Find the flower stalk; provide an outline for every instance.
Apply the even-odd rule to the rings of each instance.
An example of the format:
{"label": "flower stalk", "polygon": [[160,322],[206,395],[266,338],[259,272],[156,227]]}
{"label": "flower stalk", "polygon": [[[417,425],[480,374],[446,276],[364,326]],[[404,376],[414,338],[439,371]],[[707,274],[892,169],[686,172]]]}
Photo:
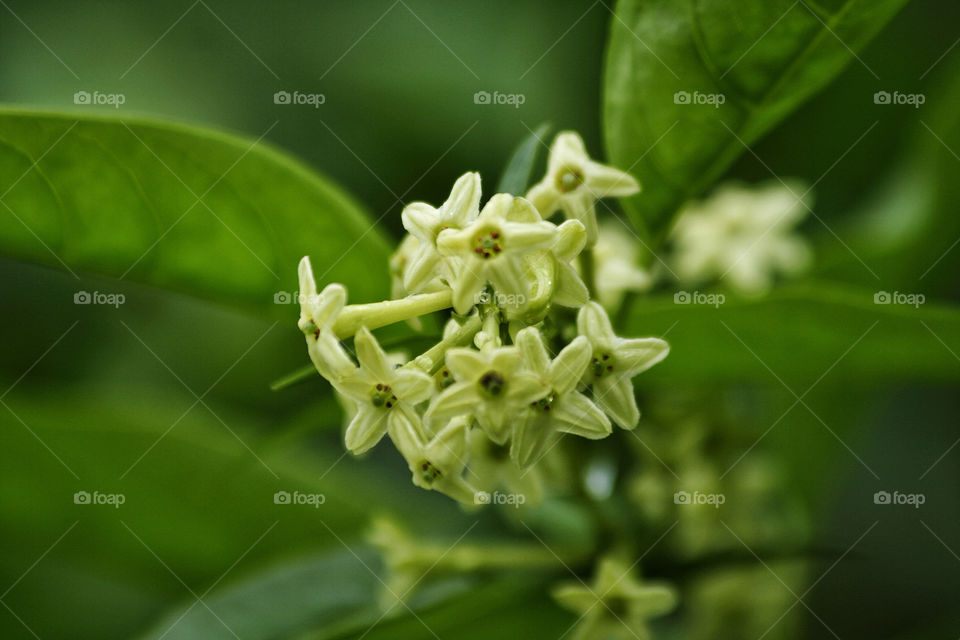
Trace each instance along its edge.
{"label": "flower stalk", "polygon": [[592,247],[581,252],[579,256],[580,269],[583,281],[586,285],[590,298],[596,298],[597,293],[596,280],[596,270],[594,253]]}
{"label": "flower stalk", "polygon": [[435,374],[443,367],[445,355],[448,349],[465,344],[471,340],[481,328],[482,321],[476,313],[467,318],[465,323],[449,336],[445,336],[442,340],[414,360],[412,364],[419,366],[429,374]]}
{"label": "flower stalk", "polygon": [[338,338],[343,339],[353,336],[362,326],[372,330],[449,308],[452,300],[452,293],[449,289],[432,293],[416,294],[402,299],[363,304],[350,305],[345,307],[334,324],[333,329]]}

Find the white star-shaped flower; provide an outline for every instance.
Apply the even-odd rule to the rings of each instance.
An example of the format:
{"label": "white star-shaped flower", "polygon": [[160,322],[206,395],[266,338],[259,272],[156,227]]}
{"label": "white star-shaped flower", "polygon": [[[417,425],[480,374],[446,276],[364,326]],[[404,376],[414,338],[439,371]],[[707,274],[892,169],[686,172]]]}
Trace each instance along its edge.
{"label": "white star-shaped flower", "polygon": [[309,257],[304,256],[298,265],[300,306],[300,318],[297,324],[305,336],[311,361],[322,376],[332,382],[338,382],[342,376],[354,369],[354,363],[344,350],[333,330],[334,324],[346,304],[346,290],[341,284],[331,283],[318,295]]}
{"label": "white star-shaped flower", "polygon": [[411,236],[417,239],[418,243],[410,249],[403,273],[403,286],[409,292],[415,293],[424,289],[427,284],[439,276],[448,276],[442,270],[442,257],[437,248],[437,239],[439,234],[446,229],[458,230],[467,226],[477,218],[481,193],[481,182],[479,174],[471,172],[460,177],[454,185],[448,198],[438,209],[425,203],[417,202],[407,205],[402,212],[402,221],[405,228]]}
{"label": "white star-shaped flower", "polygon": [[414,484],[424,489],[435,490],[466,504],[475,504],[476,489],[462,477],[468,455],[467,447],[469,426],[472,422],[468,417],[462,416],[453,419],[446,425],[422,447],[416,455],[410,457],[408,461]]}
{"label": "white star-shaped flower", "polygon": [[639,192],[641,186],[630,174],[591,160],[579,135],[573,132],[561,132],[556,137],[550,149],[547,175],[527,192],[527,197],[537,208],[545,218],[560,210],[567,218],[580,220],[586,228],[588,246],[593,246],[598,237],[595,203],[600,198],[615,196],[628,196]]}
{"label": "white star-shaped flower", "polygon": [[553,302],[562,306],[579,308],[589,300],[589,291],[572,262],[579,255],[586,245],[587,237],[584,225],[579,220],[567,220],[558,227],[557,239],[552,251],[555,261],[555,286],[552,297]]}
{"label": "white star-shaped flower", "polygon": [[354,454],[362,454],[378,443],[385,434],[389,433],[395,445],[405,457],[413,456],[427,440],[416,405],[429,399],[434,390],[432,378],[422,371],[414,368],[396,368],[391,365],[387,356],[374,337],[366,328],[362,327],[356,334],[355,345],[360,367],[342,378],[336,385],[337,390],[355,401],[358,411],[346,429],[345,440],[347,448]]}
{"label": "white star-shaped flower", "polygon": [[446,229],[439,234],[437,245],[442,254],[458,258],[462,260],[451,282],[453,290],[453,305],[457,313],[464,314],[479,301],[479,294],[490,282],[498,294],[520,296],[527,296],[530,283],[525,279],[523,257],[533,251],[549,247],[554,242],[557,226],[543,220],[528,201],[508,194],[497,194],[490,199],[475,222],[461,230]]}
{"label": "white star-shaped flower", "polygon": [[550,436],[557,431],[574,434],[591,439],[603,438],[611,433],[611,423],[602,410],[576,388],[594,354],[587,337],[579,336],[558,353],[557,357],[551,361],[539,328],[529,327],[517,332],[516,343],[523,355],[525,364],[549,390],[547,395],[532,403],[525,417],[517,423],[511,449],[511,456],[520,466],[525,467],[535,461],[543,450]]}
{"label": "white star-shaped flower", "polygon": [[514,345],[479,351],[468,348],[451,348],[446,355],[446,364],[456,381],[436,397],[423,417],[427,422],[448,420],[459,415],[472,414],[489,438],[498,444],[503,444],[509,439],[512,423],[524,408],[546,395],[550,391],[533,374],[523,369],[520,351]]}
{"label": "white star-shaped flower", "polygon": [[594,402],[622,428],[631,429],[635,427],[640,416],[634,393],[632,378],[663,360],[669,354],[669,345],[659,338],[641,338],[627,339],[616,336],[606,312],[597,302],[589,302],[578,313],[577,322],[578,332],[589,340],[592,350],[592,358],[581,381],[592,385]]}

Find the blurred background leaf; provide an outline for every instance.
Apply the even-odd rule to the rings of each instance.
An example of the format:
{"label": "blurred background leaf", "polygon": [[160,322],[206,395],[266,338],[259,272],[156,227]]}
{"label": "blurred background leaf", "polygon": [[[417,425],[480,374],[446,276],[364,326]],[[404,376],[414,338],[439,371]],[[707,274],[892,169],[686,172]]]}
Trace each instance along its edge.
{"label": "blurred background leaf", "polygon": [[950,350],[960,344],[960,309],[919,302],[915,308],[901,304],[876,304],[874,291],[850,289],[824,283],[786,286],[761,299],[744,299],[728,293],[718,305],[677,303],[673,296],[636,301],[625,330],[635,335],[664,335],[672,344],[670,357],[647,374],[650,385],[706,385],[737,381],[777,383],[777,377],[790,385],[809,383],[829,368],[833,385],[853,379],[862,384],[893,380],[956,381],[960,375],[960,362]]}
{"label": "blurred background leaf", "polygon": [[293,637],[313,628],[321,627],[329,631],[328,638],[339,628],[361,625],[371,626],[381,615],[376,603],[378,578],[372,567],[380,568],[378,555],[370,549],[341,549],[326,553],[297,558],[281,566],[272,567],[229,588],[217,592],[209,597],[209,609],[195,601],[176,609],[141,636],[144,640],[164,638],[179,640],[245,637],[270,638]]}
{"label": "blurred background leaf", "polygon": [[524,195],[528,188],[534,175],[533,171],[542,150],[548,146],[545,139],[551,128],[549,123],[543,123],[534,130],[516,147],[507,164],[496,190],[499,193],[508,193],[516,195]]}

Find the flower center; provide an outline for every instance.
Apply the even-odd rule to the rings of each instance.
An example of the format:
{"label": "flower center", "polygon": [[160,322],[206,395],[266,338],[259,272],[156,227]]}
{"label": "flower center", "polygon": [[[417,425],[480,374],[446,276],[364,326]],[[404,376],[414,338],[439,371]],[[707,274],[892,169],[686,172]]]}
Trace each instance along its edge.
{"label": "flower center", "polygon": [[443,390],[451,385],[455,382],[448,368],[445,365],[438,373],[436,380],[439,390]]}
{"label": "flower center", "polygon": [[485,390],[488,395],[493,396],[498,396],[502,393],[505,383],[503,377],[495,371],[488,371],[480,377],[479,382],[480,386]]}
{"label": "flower center", "polygon": [[490,442],[488,446],[488,454],[491,459],[501,462],[508,460],[510,456],[510,449],[509,445],[498,445]]}
{"label": "flower center", "polygon": [[442,472],[428,460],[423,460],[418,465],[420,474],[422,478],[427,484],[431,484],[442,476]]}
{"label": "flower center", "polygon": [[575,190],[584,183],[585,179],[583,173],[579,170],[573,167],[569,167],[560,172],[556,180],[556,188],[563,193],[568,193]]}
{"label": "flower center", "polygon": [[377,384],[371,393],[371,403],[376,407],[384,407],[388,409],[392,408],[397,403],[397,397],[393,394],[390,385]]}
{"label": "flower center", "polygon": [[307,320],[304,324],[301,330],[306,335],[313,335],[315,339],[318,339],[320,334],[320,329],[313,320]]}
{"label": "flower center", "polygon": [[597,378],[599,378],[608,373],[612,372],[614,369],[610,355],[605,353],[600,354],[598,353],[593,357],[592,364],[593,375]]}
{"label": "flower center", "polygon": [[499,231],[492,231],[484,235],[478,236],[475,242],[474,253],[484,259],[488,259],[497,255],[502,252],[502,246]]}
{"label": "flower center", "polygon": [[550,412],[552,403],[556,400],[556,394],[551,391],[547,396],[531,403],[531,407],[537,410],[545,412]]}
{"label": "flower center", "polygon": [[611,615],[618,619],[621,619],[629,615],[629,606],[627,600],[621,596],[613,596],[605,599],[605,608],[609,611]]}

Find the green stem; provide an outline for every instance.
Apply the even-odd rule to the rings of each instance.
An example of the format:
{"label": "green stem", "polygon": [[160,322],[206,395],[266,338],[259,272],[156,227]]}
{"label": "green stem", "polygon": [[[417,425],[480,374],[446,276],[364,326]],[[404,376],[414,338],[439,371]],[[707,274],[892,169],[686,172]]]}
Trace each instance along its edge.
{"label": "green stem", "polygon": [[596,299],[595,263],[594,252],[592,248],[588,248],[581,252],[579,256],[581,272],[584,282],[586,285],[591,299]]}
{"label": "green stem", "polygon": [[491,336],[498,337],[499,333],[500,321],[499,314],[495,309],[486,314],[483,320],[483,330]]}
{"label": "green stem", "polygon": [[461,571],[473,571],[485,569],[534,568],[550,568],[561,566],[564,561],[577,562],[575,558],[560,559],[552,552],[538,545],[516,544],[497,544],[489,546],[479,545],[459,545],[450,550],[446,547],[427,548],[423,550],[424,560],[435,559],[438,555],[442,557],[441,566],[450,570]]}
{"label": "green stem", "polygon": [[432,375],[438,371],[443,365],[444,359],[444,355],[449,348],[460,345],[470,340],[480,330],[482,322],[477,314],[469,317],[463,325],[452,335],[443,339],[420,356],[411,362],[416,363],[430,361],[428,373]]}
{"label": "green stem", "polygon": [[500,345],[500,321],[501,319],[499,307],[493,302],[488,302],[478,306],[478,311],[479,315],[482,320],[482,330],[487,338],[483,343],[478,342],[477,346],[482,351],[487,351]]}
{"label": "green stem", "polygon": [[352,336],[362,326],[372,330],[398,322],[411,319],[450,307],[452,302],[452,291],[447,289],[439,292],[414,295],[401,299],[365,304],[349,305],[341,312],[334,325],[334,333],[342,339]]}

